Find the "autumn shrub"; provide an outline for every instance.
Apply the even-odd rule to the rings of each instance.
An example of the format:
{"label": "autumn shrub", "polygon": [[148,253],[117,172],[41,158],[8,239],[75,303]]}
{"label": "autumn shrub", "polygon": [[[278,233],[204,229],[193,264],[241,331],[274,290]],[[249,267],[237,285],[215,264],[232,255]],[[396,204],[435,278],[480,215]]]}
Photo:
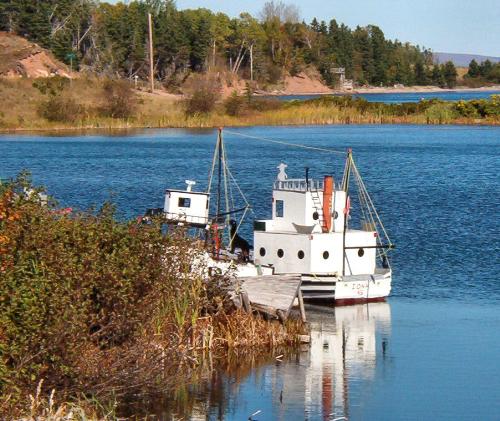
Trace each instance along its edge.
{"label": "autumn shrub", "polygon": [[39,90],[41,94],[45,96],[45,99],[41,101],[38,105],[37,111],[39,115],[49,121],[58,122],[73,122],[82,117],[85,108],[80,104],[71,96],[71,92],[69,92],[70,81],[67,77],[55,76],[50,78],[38,79],[33,82],[33,87]]}
{"label": "autumn shrub", "polygon": [[70,122],[72,123],[81,118],[85,109],[72,98],[66,95],[60,94],[61,95],[51,96],[40,103],[37,110],[39,115],[49,121],[56,122]]}
{"label": "autumn shrub", "polygon": [[253,97],[249,103],[249,108],[253,110],[264,112],[267,111],[271,111],[278,110],[284,107],[284,102],[276,98]]}
{"label": "autumn shrub", "polygon": [[186,115],[207,114],[215,110],[216,104],[220,96],[220,88],[221,90],[220,82],[215,77],[207,75],[195,75],[187,84],[186,91],[187,97],[184,103]]}
{"label": "autumn shrub", "polygon": [[[168,387],[179,374],[179,367],[194,366],[192,354],[199,350],[246,346],[273,346],[276,342],[293,341],[286,328],[235,310],[229,294],[229,274],[207,275],[199,244],[186,237],[184,231],[172,230],[167,237],[162,231],[160,221],[150,220],[146,223],[120,221],[116,219],[113,205],[105,204],[97,211],[81,212],[58,208],[52,199],[44,200],[40,189],[33,188],[27,175],[23,174],[13,181],[0,183],[0,419],[5,411],[13,411],[40,380],[44,380],[42,393],[47,394],[54,388],[63,400],[83,393],[89,396],[119,398],[155,387]],[[251,325],[251,333],[244,330]]]}
{"label": "autumn shrub", "polygon": [[244,97],[239,96],[235,90],[224,102],[224,107],[226,115],[235,116],[241,116],[247,108],[247,102]]}
{"label": "autumn shrub", "polygon": [[[22,391],[36,379],[44,378],[48,387],[62,387],[71,389],[81,382],[91,391],[107,373],[95,369],[107,359],[115,368],[121,366],[113,356],[137,343],[145,329],[154,329],[159,342],[168,338],[168,346],[178,346],[177,342],[209,307],[207,303],[213,301],[210,293],[215,283],[206,284],[192,269],[197,248],[182,236],[163,236],[157,224],[139,226],[134,222],[127,223],[115,221],[112,205],[105,205],[96,213],[61,211],[51,205],[42,205],[37,194],[24,194],[32,188],[23,177],[14,182],[0,185],[0,395]],[[120,360],[127,361],[122,354]]]}
{"label": "autumn shrub", "polygon": [[106,80],[103,84],[101,105],[99,108],[99,112],[102,116],[114,118],[129,118],[134,116],[137,110],[138,104],[138,99],[132,87],[128,81],[124,80]]}

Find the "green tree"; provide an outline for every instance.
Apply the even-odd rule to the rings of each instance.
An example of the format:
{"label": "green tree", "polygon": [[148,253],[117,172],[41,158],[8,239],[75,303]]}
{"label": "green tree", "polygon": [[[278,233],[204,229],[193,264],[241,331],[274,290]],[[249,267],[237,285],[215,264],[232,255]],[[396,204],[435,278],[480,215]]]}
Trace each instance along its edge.
{"label": "green tree", "polygon": [[476,77],[480,76],[480,69],[478,63],[473,58],[469,64],[468,71],[467,75],[472,78],[476,78]]}
{"label": "green tree", "polygon": [[442,70],[440,66],[436,64],[436,65],[433,66],[431,79],[433,85],[441,87],[445,87],[446,85]]}
{"label": "green tree", "polygon": [[443,66],[442,72],[445,83],[448,88],[453,88],[456,86],[457,80],[457,72],[455,66],[452,61],[447,61]]}
{"label": "green tree", "polygon": [[485,60],[480,64],[479,69],[480,75],[486,78],[488,78],[493,69],[493,63],[489,60]]}
{"label": "green tree", "polygon": [[418,85],[425,85],[428,83],[426,71],[424,64],[422,60],[418,60],[415,64],[414,70],[415,76],[415,83]]}

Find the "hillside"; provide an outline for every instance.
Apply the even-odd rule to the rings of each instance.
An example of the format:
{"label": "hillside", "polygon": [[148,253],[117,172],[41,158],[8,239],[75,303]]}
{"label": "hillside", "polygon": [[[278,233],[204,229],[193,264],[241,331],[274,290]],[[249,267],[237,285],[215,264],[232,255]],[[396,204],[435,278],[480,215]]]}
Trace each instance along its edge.
{"label": "hillside", "polygon": [[434,61],[438,63],[444,63],[448,61],[452,61],[456,66],[461,67],[468,67],[469,63],[474,59],[479,63],[489,60],[493,63],[500,63],[500,57],[488,56],[473,54],[460,54],[456,53],[434,52],[433,55]]}
{"label": "hillside", "polygon": [[48,51],[34,43],[30,42],[24,38],[5,32],[0,32],[0,76],[7,77],[27,77],[31,78],[42,77],[46,77],[54,75],[59,75],[67,77],[73,76],[67,66],[59,61]]}

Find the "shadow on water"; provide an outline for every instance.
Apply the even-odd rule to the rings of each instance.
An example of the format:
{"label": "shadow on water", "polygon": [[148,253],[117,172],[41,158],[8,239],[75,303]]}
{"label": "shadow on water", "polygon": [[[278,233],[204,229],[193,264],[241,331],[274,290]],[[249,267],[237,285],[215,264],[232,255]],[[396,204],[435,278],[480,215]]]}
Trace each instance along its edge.
{"label": "shadow on water", "polygon": [[385,364],[391,333],[391,309],[387,302],[330,308],[326,307],[308,306],[308,316],[311,329],[311,343],[296,350],[261,354],[232,355],[223,361],[218,361],[210,355],[206,356],[201,366],[191,378],[179,383],[175,390],[146,400],[139,400],[129,405],[126,412],[153,415],[158,420],[185,419],[197,420],[234,419],[272,420],[305,419],[335,420],[350,417],[350,406],[359,404],[357,396],[351,397],[351,384],[356,389],[353,393],[358,394],[356,383],[369,383],[373,380],[377,366]]}

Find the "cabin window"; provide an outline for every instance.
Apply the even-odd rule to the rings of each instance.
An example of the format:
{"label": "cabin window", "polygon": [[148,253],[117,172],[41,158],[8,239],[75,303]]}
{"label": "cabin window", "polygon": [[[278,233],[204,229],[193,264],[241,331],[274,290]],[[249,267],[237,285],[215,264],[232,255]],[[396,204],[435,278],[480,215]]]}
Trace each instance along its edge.
{"label": "cabin window", "polygon": [[318,212],[315,211],[313,214],[313,220],[317,220],[319,219],[319,215]]}
{"label": "cabin window", "polygon": [[324,251],[323,253],[323,257],[325,260],[329,258],[329,253],[328,251]]}
{"label": "cabin window", "polygon": [[260,256],[264,257],[266,254],[266,249],[262,247],[261,247],[259,251]]}
{"label": "cabin window", "polygon": [[180,197],[178,201],[178,207],[189,208],[191,204],[191,199],[189,198]]}
{"label": "cabin window", "polygon": [[299,250],[298,254],[298,258],[301,259],[303,259],[305,255],[304,252],[305,251]]}
{"label": "cabin window", "polygon": [[364,256],[364,250],[363,248],[359,248],[358,251],[358,256],[360,257]]}
{"label": "cabin window", "polygon": [[335,218],[333,219],[337,219],[339,215],[337,211],[334,211],[333,217]]}
{"label": "cabin window", "polygon": [[284,252],[283,249],[278,249],[277,254],[279,258],[282,258],[284,256]]}
{"label": "cabin window", "polygon": [[284,217],[284,201],[282,200],[276,200],[275,205],[276,217]]}

